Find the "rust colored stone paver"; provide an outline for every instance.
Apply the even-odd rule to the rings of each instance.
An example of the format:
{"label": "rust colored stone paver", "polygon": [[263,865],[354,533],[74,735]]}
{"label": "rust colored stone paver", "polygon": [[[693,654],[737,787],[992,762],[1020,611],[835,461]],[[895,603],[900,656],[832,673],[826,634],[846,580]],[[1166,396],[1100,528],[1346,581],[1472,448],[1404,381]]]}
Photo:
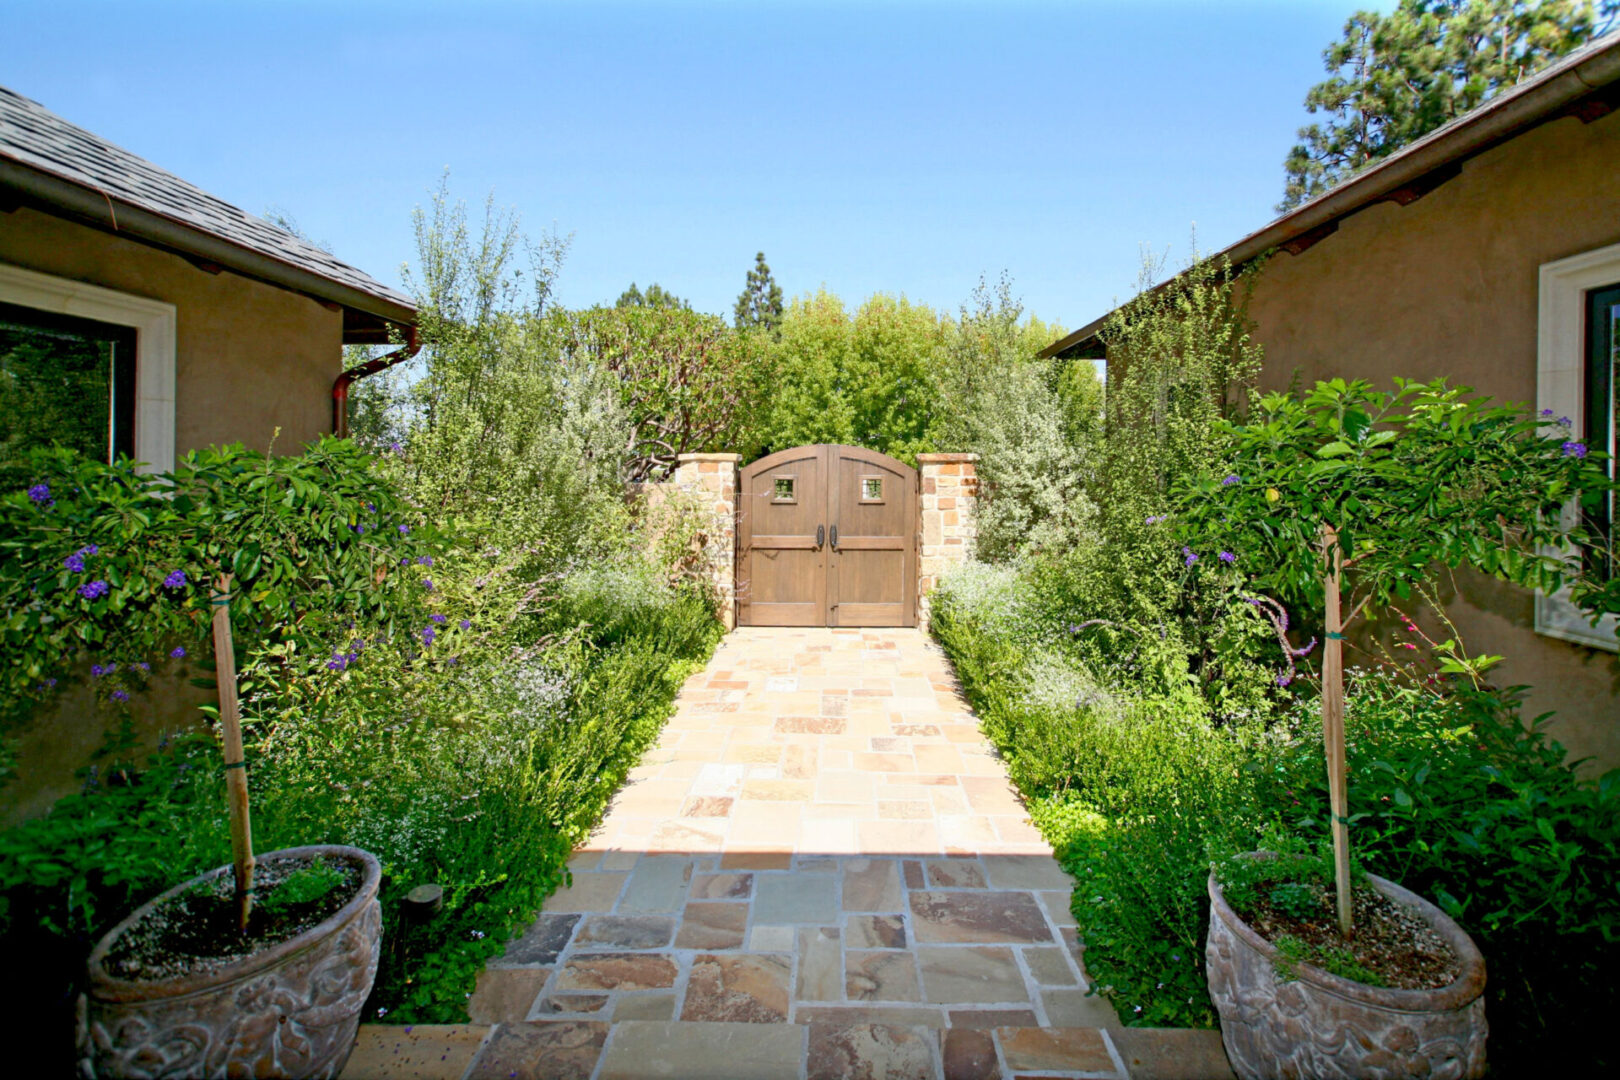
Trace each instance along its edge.
{"label": "rust colored stone paver", "polygon": [[727,636],[706,670],[687,681],[672,719],[614,800],[599,829],[570,862],[572,879],[483,976],[469,1008],[487,1027],[417,1028],[409,1038],[369,1024],[346,1076],[388,1075],[388,1050],[396,1051],[402,1075],[640,1077],[977,1077],[1034,1075],[1163,1076],[1183,1057],[1202,1075],[1217,1075],[1224,1062],[1217,1033],[1132,1031],[1122,1044],[1117,1016],[1090,988],[1069,904],[1071,884],[1036,831],[938,647],[921,630],[744,629]]}

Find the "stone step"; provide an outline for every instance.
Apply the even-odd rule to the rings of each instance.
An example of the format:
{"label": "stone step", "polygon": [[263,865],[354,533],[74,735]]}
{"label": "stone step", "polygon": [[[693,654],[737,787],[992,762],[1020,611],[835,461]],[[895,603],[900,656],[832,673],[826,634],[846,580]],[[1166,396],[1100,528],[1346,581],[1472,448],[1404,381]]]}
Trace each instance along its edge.
{"label": "stone step", "polygon": [[363,1025],[342,1080],[785,1080],[842,1080],[849,1077],[889,1080],[974,1080],[1093,1077],[1114,1080],[1231,1080],[1218,1032],[1175,1029],[1122,1029],[1009,1026],[936,1028],[904,1023],[785,1023],[543,1020],[493,1025]]}

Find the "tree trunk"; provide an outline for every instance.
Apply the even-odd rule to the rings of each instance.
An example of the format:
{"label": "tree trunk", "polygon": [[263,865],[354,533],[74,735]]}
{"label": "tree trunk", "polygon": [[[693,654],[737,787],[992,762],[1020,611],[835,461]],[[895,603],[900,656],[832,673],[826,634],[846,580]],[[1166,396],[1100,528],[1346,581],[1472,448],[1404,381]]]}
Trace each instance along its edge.
{"label": "tree trunk", "polygon": [[1333,848],[1338,921],[1341,933],[1347,937],[1353,931],[1348,839],[1347,774],[1344,722],[1343,650],[1340,592],[1343,559],[1336,529],[1325,523],[1322,528],[1322,547],[1324,566],[1324,626],[1325,636],[1322,673],[1322,717],[1331,814],[1330,830]]}
{"label": "tree trunk", "polygon": [[232,575],[222,574],[217,578],[211,599],[213,637],[232,844],[234,877],[239,929],[246,934],[251,913],[255,861],[252,850],[248,789],[240,720],[229,604]]}

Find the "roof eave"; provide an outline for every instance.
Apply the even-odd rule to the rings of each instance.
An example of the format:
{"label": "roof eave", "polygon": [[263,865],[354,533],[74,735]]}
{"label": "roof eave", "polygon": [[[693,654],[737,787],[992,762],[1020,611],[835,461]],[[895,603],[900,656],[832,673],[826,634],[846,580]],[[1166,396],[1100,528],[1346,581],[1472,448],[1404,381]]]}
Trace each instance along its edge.
{"label": "roof eave", "polygon": [[[1570,106],[1620,80],[1620,38],[1539,83],[1506,92],[1491,103],[1430,134],[1214,255],[1238,268],[1258,256],[1318,230],[1329,230],[1344,218],[1378,202],[1397,198],[1399,192],[1414,188],[1430,173],[1473,157],[1540,124],[1565,115]],[[1078,354],[1079,349],[1092,344],[1112,311],[1045,348],[1039,355],[1044,358]],[[1177,274],[1154,288],[1162,289],[1181,277]]]}
{"label": "roof eave", "polygon": [[328,303],[360,312],[404,328],[417,323],[415,305],[389,300],[276,259],[180,221],[112,197],[65,178],[0,155],[0,186],[17,190],[26,204],[74,218],[81,223],[166,249],[195,261],[201,260],[233,272]]}

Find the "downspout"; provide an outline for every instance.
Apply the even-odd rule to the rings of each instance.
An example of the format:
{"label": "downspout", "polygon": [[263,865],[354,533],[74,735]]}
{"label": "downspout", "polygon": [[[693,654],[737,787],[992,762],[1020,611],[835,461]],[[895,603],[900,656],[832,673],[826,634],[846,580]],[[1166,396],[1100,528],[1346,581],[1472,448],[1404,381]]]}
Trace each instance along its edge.
{"label": "downspout", "polygon": [[410,359],[420,351],[417,326],[407,326],[403,347],[346,370],[337,377],[332,388],[333,410],[333,431],[336,437],[345,439],[348,435],[348,401],[350,388],[353,383]]}

